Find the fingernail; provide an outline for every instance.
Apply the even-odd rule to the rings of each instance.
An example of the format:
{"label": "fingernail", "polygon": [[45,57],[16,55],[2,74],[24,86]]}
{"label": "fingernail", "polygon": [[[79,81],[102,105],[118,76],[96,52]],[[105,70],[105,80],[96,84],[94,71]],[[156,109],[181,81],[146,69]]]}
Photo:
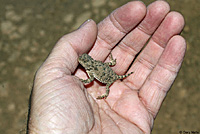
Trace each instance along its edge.
{"label": "fingernail", "polygon": [[84,26],[89,22],[92,20],[90,19],[86,20],[83,24],[80,25],[78,29]]}

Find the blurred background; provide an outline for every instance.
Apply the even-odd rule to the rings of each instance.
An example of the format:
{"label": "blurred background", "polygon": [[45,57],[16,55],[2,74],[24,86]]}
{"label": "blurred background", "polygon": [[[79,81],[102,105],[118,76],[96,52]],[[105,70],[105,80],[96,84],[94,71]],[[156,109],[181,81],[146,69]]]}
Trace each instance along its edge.
{"label": "blurred background", "polygon": [[[34,75],[39,66],[40,66],[48,55],[55,44],[61,36],[74,30],[87,19],[91,18],[98,23],[105,17],[115,9],[129,1],[130,0],[47,0],[49,1],[41,0],[0,0],[0,134],[9,134],[24,133],[26,127],[29,97],[33,82]],[[155,134],[179,134],[181,130],[187,132],[196,131],[200,133],[200,103],[200,68],[200,41],[200,11],[200,0],[167,0],[171,7],[171,9],[179,12],[184,16],[186,23],[182,35],[187,40],[187,52],[181,69],[176,80],[168,94],[155,121],[152,133]],[[147,5],[155,0],[141,0]]]}

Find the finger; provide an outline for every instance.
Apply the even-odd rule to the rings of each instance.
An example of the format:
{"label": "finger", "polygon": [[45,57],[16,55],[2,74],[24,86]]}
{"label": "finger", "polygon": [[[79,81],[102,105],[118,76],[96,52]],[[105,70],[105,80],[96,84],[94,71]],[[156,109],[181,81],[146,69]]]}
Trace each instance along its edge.
{"label": "finger", "polygon": [[186,49],[186,45],[185,41],[181,36],[177,35],[178,36],[175,36],[171,39],[170,40],[167,46],[159,60],[157,65],[156,66],[153,70],[150,76],[149,76],[139,92],[139,95],[142,101],[147,108],[152,114],[155,117],[159,109],[161,104],[173,82],[176,77],[182,63],[184,55]]}
{"label": "finger", "polygon": [[89,51],[93,45],[94,42],[96,38],[97,32],[97,27],[94,21],[92,20],[88,20],[90,21],[86,21],[80,28],[73,32],[62,37],[57,43],[53,49],[51,53],[45,62],[43,66],[47,66],[45,69],[48,70],[48,67],[49,65],[49,68],[59,68],[65,70],[63,71],[67,71],[64,73],[71,74],[75,70],[78,64],[77,61],[78,56]]}
{"label": "finger", "polygon": [[71,52],[73,52],[77,54],[81,54],[85,53],[90,50],[93,45],[94,41],[95,42],[97,34],[97,28],[95,22],[92,20],[88,20],[82,24],[77,30],[71,33],[64,36],[59,40],[54,49],[56,52],[56,48],[57,49],[65,52],[59,52],[57,53],[55,52],[58,57],[62,56],[63,53],[69,52],[71,55]]}
{"label": "finger", "polygon": [[170,39],[172,37],[175,35],[179,34],[182,30],[184,25],[184,21],[183,16],[176,12],[170,12],[165,18],[152,37],[149,42],[137,58],[134,63],[129,70],[134,72],[134,75],[129,76],[126,80],[128,81],[127,85],[133,89],[139,89],[142,85],[157,63],[164,50]]}
{"label": "finger", "polygon": [[98,25],[98,33],[97,40],[94,46],[90,52],[89,54],[93,57],[98,60],[105,60],[105,59],[109,54],[112,48],[129,32],[142,20],[145,15],[146,11],[146,7],[145,6],[142,2],[138,1],[132,1],[134,2],[130,2],[121,7],[117,9],[113,12],[101,22]]}
{"label": "finger", "polygon": [[149,5],[147,9],[147,13],[145,17],[139,25],[133,30],[120,42],[118,46],[115,47],[112,51],[112,53],[117,60],[117,64],[113,67],[113,69],[116,73],[121,75],[125,73],[135,57],[139,52],[151,36],[160,24],[169,11],[171,9],[170,8],[167,2],[163,1],[156,1]]}

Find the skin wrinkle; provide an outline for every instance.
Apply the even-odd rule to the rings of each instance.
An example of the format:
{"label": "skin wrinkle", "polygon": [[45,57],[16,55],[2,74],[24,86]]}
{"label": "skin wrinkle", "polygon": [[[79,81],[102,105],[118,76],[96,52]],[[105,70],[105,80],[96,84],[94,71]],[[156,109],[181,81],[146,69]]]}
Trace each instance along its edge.
{"label": "skin wrinkle", "polygon": [[[133,33],[135,34],[131,35],[134,36],[134,39],[133,42],[134,40],[136,44],[136,42],[142,42],[139,44],[143,44],[141,45],[137,44],[137,47],[140,46],[137,52],[141,51],[141,49],[146,43],[149,39],[150,36],[152,36],[145,33],[145,32],[141,30],[139,26],[135,28],[134,31],[137,31]],[[133,38],[133,37],[130,37],[132,38]],[[132,39],[131,41],[132,43]],[[142,40],[144,41],[141,41]]]}
{"label": "skin wrinkle", "polygon": [[[160,52],[160,54],[158,55],[161,55],[157,58],[155,63],[152,62],[151,64],[155,64],[154,67],[156,65],[159,60],[160,56],[162,55],[165,48],[164,48],[159,44],[152,39],[148,42],[151,43],[149,46],[146,46],[151,48],[147,48],[151,50],[153,49],[155,50],[156,48],[157,53],[156,54]],[[143,54],[147,56],[145,57],[151,57],[149,56],[153,54],[150,52],[146,53]]]}
{"label": "skin wrinkle", "polygon": [[[116,44],[118,41],[115,41],[117,40],[112,38],[117,38],[121,35],[117,32],[120,30],[115,28],[117,27],[114,26],[108,16],[104,21],[106,22],[99,22],[101,23],[97,26],[100,27],[99,29],[102,29],[98,32],[97,39],[97,40],[94,46],[94,47],[98,47],[99,43],[98,45],[98,37],[103,41],[107,43],[105,44],[100,44],[105,46],[107,45],[111,46],[112,49]],[[103,28],[101,28],[103,26],[101,25],[106,25],[103,23],[107,23],[108,26]],[[114,29],[112,31],[108,31],[109,27],[110,28]]]}
{"label": "skin wrinkle", "polygon": [[[108,41],[103,39],[103,37],[102,39],[100,35],[97,36],[97,41],[96,42],[100,47],[101,48],[105,48],[105,49],[110,51],[111,49],[112,51],[113,45],[112,47],[112,43],[106,42]],[[103,41],[103,43],[100,43],[100,41]]]}
{"label": "skin wrinkle", "polygon": [[[109,118],[113,121],[114,124],[107,125],[101,128],[104,130],[111,127],[112,126],[116,127],[113,125],[117,123],[111,119],[113,118]],[[117,125],[116,125],[121,134],[123,134],[119,126]],[[104,120],[105,122],[107,121],[105,120]],[[102,121],[102,123],[103,123],[103,122]]]}
{"label": "skin wrinkle", "polygon": [[[72,58],[67,58],[70,59],[71,61],[73,61],[72,58],[74,58],[77,59],[78,58],[78,53],[76,53],[76,50],[74,49],[73,45],[71,44],[70,39],[68,43],[69,43],[69,46],[71,46],[72,49],[73,50],[73,52],[75,54],[74,56],[72,56]],[[72,72],[74,72],[78,64],[78,62],[75,60],[74,61],[76,61],[76,62],[74,63],[75,65],[71,64],[71,66],[68,66],[68,69]],[[71,54],[66,54],[69,55],[66,57],[71,56]],[[69,51],[65,52],[68,53]],[[70,62],[73,63],[73,62]],[[76,56],[75,55],[76,55]],[[66,67],[67,67],[67,66]]]}
{"label": "skin wrinkle", "polygon": [[[148,120],[148,124],[150,129],[153,127],[150,127],[154,124],[150,124],[153,122],[153,116],[148,112],[148,118],[149,116]],[[141,102],[141,103],[140,103],[145,110],[148,111],[147,107],[146,108],[143,102],[142,102],[140,96],[139,95],[138,93],[138,98]],[[147,131],[144,130],[138,125],[134,123],[133,124],[138,127],[141,131],[145,133]]]}
{"label": "skin wrinkle", "polygon": [[[64,119],[65,115],[63,114],[59,114],[62,116],[58,116],[59,113],[57,113],[54,115],[60,119],[58,120],[63,119]],[[59,108],[60,110],[61,106],[57,106],[56,104],[57,108],[51,109],[53,110]],[[70,110],[69,108],[65,108],[65,109],[69,109]],[[70,112],[73,113],[73,111]],[[64,118],[59,118],[62,117]],[[57,119],[57,118],[56,117],[56,119]],[[51,120],[51,119],[50,118],[50,120]],[[69,121],[70,123],[70,120]],[[67,129],[67,128],[66,127],[66,129]]]}
{"label": "skin wrinkle", "polygon": [[[90,112],[88,112],[89,111],[92,110],[90,111],[93,113],[93,111],[90,104],[86,98],[87,103],[89,106],[88,108],[86,104],[85,106],[84,103],[81,101],[76,102],[79,104],[83,104],[81,105],[82,107],[79,109],[83,109],[81,108],[84,107],[85,109],[87,109],[85,108],[90,109],[90,110],[87,110],[87,111],[87,113],[81,113],[80,111],[80,115],[82,115],[81,118],[82,116],[83,120],[85,119],[92,120],[92,123],[89,123],[89,121],[85,122],[86,127],[84,128],[88,128],[88,132],[87,130],[88,133],[91,129],[92,131],[93,126],[94,128],[95,123],[94,119],[95,121],[95,117],[93,116],[94,114],[90,114]],[[86,116],[88,117],[85,117]]]}
{"label": "skin wrinkle", "polygon": [[[54,74],[58,74],[58,73],[59,71],[60,73],[59,74],[61,74],[60,76],[58,75],[57,76],[55,79],[50,79],[52,80],[47,81],[44,83],[39,87],[37,85],[37,81],[35,85],[37,88],[42,88],[42,86],[47,84],[50,83],[50,82],[60,78],[63,78],[69,75],[65,73],[62,73],[64,72],[60,70],[64,68],[58,68],[52,67],[54,68],[48,68],[50,69],[43,71],[47,73],[43,73],[46,74],[37,78],[40,79],[42,79],[44,77],[49,77],[50,74],[50,76],[53,75],[54,77]],[[53,74],[52,72],[53,70]]]}
{"label": "skin wrinkle", "polygon": [[[115,123],[118,129],[120,130],[121,133],[123,132],[121,131],[120,126],[114,120],[110,115],[113,113],[109,114],[110,113],[110,109],[112,109],[111,107],[105,109],[101,109],[103,112],[106,113],[107,116],[110,117],[111,120],[112,120],[113,123]],[[115,112],[115,111],[113,111],[116,114],[118,115],[118,113]],[[107,103],[107,101],[105,101]],[[109,105],[107,105],[108,107]],[[102,124],[103,124],[103,121]],[[106,111],[108,111],[106,112]],[[110,108],[110,109],[109,109]],[[126,120],[126,119],[125,120]],[[105,121],[105,120],[104,120]],[[107,126],[106,127],[107,127]],[[105,127],[104,127],[105,128]],[[103,129],[103,128],[102,129]]]}
{"label": "skin wrinkle", "polygon": [[112,14],[108,16],[110,21],[115,28],[122,34],[125,35],[128,31],[124,29],[117,19],[115,18],[114,14]]}
{"label": "skin wrinkle", "polygon": [[[63,122],[65,118],[63,117],[65,117],[63,112],[63,115],[61,112],[57,112],[57,113],[52,115],[51,118],[50,117],[48,121],[52,123],[49,124],[53,125],[55,130],[59,130],[66,129],[68,128],[62,127],[59,126],[59,128],[57,123],[56,125],[56,121],[52,120],[55,118],[53,117],[58,118],[60,119],[58,120],[63,120]],[[61,109],[58,107],[54,108],[57,109]],[[53,113],[50,111],[49,111],[49,112]],[[52,110],[53,112],[53,109]]]}
{"label": "skin wrinkle", "polygon": [[[73,55],[76,54],[76,51],[73,46],[73,42],[71,42],[71,41],[67,35],[64,36],[56,43],[56,47],[55,46],[54,53],[50,54],[53,55],[55,53],[57,52],[55,51],[60,51],[61,49],[61,53],[64,54],[66,53],[62,51],[64,50],[69,50],[70,48],[70,51],[74,51],[72,53]],[[57,55],[56,56],[56,57],[61,56],[65,58],[67,56],[59,55],[61,54]],[[57,44],[61,44],[59,45],[57,45]],[[65,51],[67,52],[69,51]]]}
{"label": "skin wrinkle", "polygon": [[[55,52],[56,53],[56,51],[65,50],[63,48],[61,48],[58,45],[57,48],[54,50],[54,52],[49,56],[49,61],[51,63],[52,62],[52,64],[54,64],[54,62],[56,61],[56,64],[55,64],[56,66],[60,66],[58,65],[57,59],[61,59],[60,61],[61,61],[66,64],[63,64],[63,67],[69,68],[68,69],[70,72],[73,72],[76,69],[76,66],[77,66],[77,62],[75,63],[73,61],[75,60],[72,60],[75,56],[71,56],[71,54],[68,54],[68,51],[64,52],[63,51],[61,52],[62,53],[62,55],[56,55],[56,56],[53,56]],[[64,45],[69,50],[70,49],[70,52],[73,51],[72,53],[76,54],[76,53],[73,47],[72,47],[74,45],[70,44],[70,40],[69,39],[67,43],[63,43],[63,41],[62,40],[65,40],[61,38],[60,40],[58,41],[58,44],[60,42],[62,43],[62,45]],[[68,60],[66,59],[66,57],[72,57],[72,58],[68,58]],[[68,61],[68,62],[63,62],[63,59],[64,61]],[[71,65],[69,65],[69,62]],[[70,61],[68,61],[69,59]],[[67,65],[66,63],[68,63]],[[64,55],[66,55],[64,56]],[[61,56],[59,57],[59,56]],[[64,44],[65,44],[65,45]],[[71,49],[70,49],[71,48]],[[77,56],[78,57],[78,56]],[[74,64],[74,65],[73,65]]]}
{"label": "skin wrinkle", "polygon": [[129,45],[126,43],[125,42],[123,39],[120,43],[119,47],[122,51],[126,52],[130,55],[134,57],[132,57],[133,59],[138,52],[136,49],[133,49],[135,48],[130,46],[132,45]]}
{"label": "skin wrinkle", "polygon": [[[153,100],[155,95],[158,94],[156,92],[159,92],[157,90],[162,91],[159,93],[163,95],[164,96],[165,96],[167,92],[166,88],[167,90],[167,86],[165,89],[165,87],[162,83],[155,79],[151,80],[153,82],[150,82],[154,85],[157,85],[156,88],[157,86],[156,91],[155,93],[154,91],[151,97],[151,100]],[[148,105],[150,104],[145,101],[148,101],[149,103],[149,100],[143,99],[140,100],[144,103],[145,106],[148,110],[153,116],[155,119],[158,110],[159,108],[158,104],[157,103],[156,108],[154,104],[152,108],[152,105]],[[158,98],[157,96],[156,98]]]}
{"label": "skin wrinkle", "polygon": [[[63,72],[69,75],[72,73],[70,72],[72,72],[76,69],[73,64],[78,64],[73,62],[72,61],[71,57],[68,61],[66,58],[62,57],[58,58],[60,57],[55,57],[54,59],[53,57],[49,59],[51,60],[49,61],[53,61],[49,63],[51,64],[55,64],[54,61],[56,61],[56,66],[59,66],[60,69],[61,67],[67,69],[65,70],[68,70]],[[68,64],[63,64],[62,65],[63,61],[66,61],[64,62]],[[53,70],[53,67],[52,68]]]}
{"label": "skin wrinkle", "polygon": [[156,79],[152,79],[151,81],[153,82],[150,82],[156,85],[157,85],[159,91],[163,92],[165,95],[167,92],[167,91],[163,89],[166,89],[164,84],[158,80]]}
{"label": "skin wrinkle", "polygon": [[[145,108],[149,113],[150,116],[151,114],[152,118],[155,118],[157,113],[156,110],[157,109],[153,110],[152,111],[152,107],[149,105],[150,104],[146,102],[146,99],[142,99],[144,98],[139,95],[141,94],[137,95],[139,96],[139,98],[143,104]],[[154,95],[155,97],[155,91],[153,95],[152,94],[152,99]],[[150,125],[151,126],[154,124]]]}
{"label": "skin wrinkle", "polygon": [[[42,89],[44,87],[48,84],[52,82],[52,80],[48,80],[50,81],[45,81],[47,82],[40,84],[42,83],[38,83],[37,80],[34,85],[34,88]],[[39,91],[43,91],[41,90],[38,91],[38,95],[39,94],[41,94],[41,92],[39,92]],[[42,77],[38,78],[38,79],[42,79]],[[46,74],[45,76],[47,76]],[[47,73],[48,75],[48,72]],[[54,78],[54,80],[55,80],[55,79]],[[39,81],[40,80],[38,80],[38,81]],[[39,85],[41,86],[38,86]],[[45,91],[45,90],[44,89],[44,91]]]}
{"label": "skin wrinkle", "polygon": [[[141,130],[143,129],[139,127],[141,126],[139,126],[135,123],[131,121],[126,118],[123,119],[126,120],[126,121],[131,123],[138,128],[143,132],[145,131]],[[116,113],[117,115],[119,114],[117,113]]]}
{"label": "skin wrinkle", "polygon": [[[79,50],[80,46],[78,44],[78,46],[71,44],[73,43],[69,42],[70,46],[71,46],[75,53],[75,54],[78,54],[77,57],[81,54],[83,53],[80,53],[80,48]],[[82,45],[85,39],[87,39],[86,36],[87,38],[86,34],[88,34],[83,32],[82,36],[83,36],[80,41],[79,43]],[[73,45],[74,46],[76,47],[74,49]],[[79,37],[78,36],[78,38],[79,38]],[[78,53],[76,53],[76,52],[77,52]],[[76,66],[75,65],[75,67],[76,67]]]}
{"label": "skin wrinkle", "polygon": [[[69,84],[65,85],[64,87],[68,85]],[[84,118],[85,113],[83,116]],[[79,103],[81,103],[80,100]],[[88,114],[85,115],[88,116]],[[61,86],[60,88],[62,88]],[[55,95],[54,97],[56,97]],[[62,101],[62,100],[61,99],[61,101]],[[88,128],[89,128],[89,127],[88,126]]]}
{"label": "skin wrinkle", "polygon": [[[165,81],[161,81],[160,78],[161,77],[166,77],[162,75],[158,76],[158,78],[153,78],[152,80],[158,81],[159,85],[158,83],[158,88],[160,84],[161,85],[163,86],[164,84],[166,86],[172,83],[173,83],[175,76],[176,78],[177,73],[173,74],[175,73],[168,71],[170,70],[165,70],[171,74],[169,75],[168,73],[167,78],[169,78]],[[163,70],[163,72],[164,72],[164,71]]]}
{"label": "skin wrinkle", "polygon": [[[73,52],[73,56],[75,54],[76,55],[80,53],[79,47],[81,47],[79,45],[77,46],[76,44],[82,44],[84,42],[83,39],[85,36],[85,34],[83,31],[82,35],[84,36],[82,39],[81,37],[81,41],[79,37],[80,36],[73,36],[76,37],[76,40],[78,43],[73,42],[73,39],[71,42],[71,39],[67,36],[68,35],[64,36],[63,40],[63,44],[67,44],[65,45],[64,45],[67,49],[65,50],[69,50],[70,47],[72,51],[73,50],[72,54]],[[74,34],[78,31],[75,31],[71,34]],[[70,51],[66,51],[67,53]],[[70,53],[69,55],[71,55]]]}
{"label": "skin wrinkle", "polygon": [[[43,104],[47,104],[49,105],[40,105],[42,106],[38,105],[39,106],[41,107],[37,107],[36,106],[35,111],[41,111],[36,114],[41,118],[46,116],[46,113],[45,115],[43,111],[49,111],[50,112],[54,110],[53,108],[52,110],[52,106],[55,107],[54,103],[55,105],[57,102],[53,101],[55,102],[50,104],[51,103],[48,103],[50,99],[51,101],[51,99],[56,97],[53,96],[51,97],[46,100],[45,100],[45,99],[46,97],[47,96],[53,92],[54,91],[50,92],[43,97],[45,98],[41,98],[38,102],[42,102],[40,101],[44,100],[46,101],[43,102]],[[36,105],[37,105],[37,103],[37,102],[33,104]]]}
{"label": "skin wrinkle", "polygon": [[[130,89],[139,91],[142,86],[145,82],[145,80],[142,85],[134,84],[135,82],[131,79],[130,78],[128,79],[129,78],[125,79],[125,83]],[[139,62],[137,63],[141,63],[139,64],[145,67],[146,68],[150,69],[154,70],[152,69],[156,66],[154,65],[151,66],[155,66],[150,68],[146,65],[142,63],[144,62],[139,61],[141,60],[136,60]],[[147,75],[146,77],[148,77]],[[135,63],[136,63],[136,62],[135,61]],[[148,71],[149,73],[149,70]],[[148,73],[148,75],[149,75],[149,74]]]}
{"label": "skin wrinkle", "polygon": [[[137,124],[133,123],[135,122],[132,122],[126,118],[124,118],[122,119],[128,122],[131,122],[133,126],[134,125],[136,127],[138,127],[143,133],[144,131],[138,126],[137,125]],[[113,112],[120,118],[121,118],[121,114],[120,116],[116,111],[115,113],[115,109],[114,111],[115,107],[114,109],[115,105],[119,102],[116,102],[112,107],[111,109],[113,109]],[[120,124],[116,122],[116,124],[120,126]],[[110,112],[104,112],[108,114],[106,115],[109,115],[108,113]],[[110,115],[113,115],[112,112]],[[108,111],[107,109],[106,111]],[[110,117],[112,116],[108,116]],[[118,100],[119,100],[119,99],[118,98]],[[104,111],[105,111],[105,110],[104,109]],[[113,118],[114,118],[114,117],[113,116]]]}
{"label": "skin wrinkle", "polygon": [[137,62],[138,62],[142,65],[149,70],[153,70],[153,69],[155,66],[156,65],[152,63],[143,57],[139,57],[137,60]]}
{"label": "skin wrinkle", "polygon": [[[48,74],[48,70],[51,70],[52,68],[49,69],[49,68],[46,69],[45,65],[46,66],[46,64],[48,64],[48,63],[46,63],[41,66],[40,69],[37,70],[35,77],[36,80],[35,81],[36,81],[35,83],[36,86],[37,81],[38,81]],[[39,73],[42,72],[44,70],[44,73]],[[45,70],[44,69],[45,69]],[[47,71],[46,70],[47,70]]]}
{"label": "skin wrinkle", "polygon": [[166,47],[166,43],[162,42],[160,41],[162,40],[155,40],[157,39],[152,37],[151,39],[154,43],[158,45],[162,48],[164,49]]}
{"label": "skin wrinkle", "polygon": [[[43,91],[47,90],[45,91],[52,91],[51,90],[48,89],[52,89],[55,87],[56,87],[54,90],[52,90],[53,93],[55,90],[55,89],[62,88],[66,87],[70,85],[73,85],[75,80],[74,80],[70,82],[71,79],[71,76],[67,75],[66,75],[63,77],[60,77],[55,79],[51,81],[49,81],[49,82],[44,84],[40,87],[38,89],[42,88],[46,89],[44,90]],[[59,81],[61,79],[62,80],[64,78],[64,80],[66,80],[66,81],[63,81],[61,82],[66,84],[63,85],[63,87],[59,87],[55,84],[53,84],[53,87],[44,88],[45,86],[49,84],[53,81]],[[70,79],[70,80],[68,80],[68,76]],[[38,93],[40,94],[43,92],[39,93],[41,92]],[[68,81],[69,82],[65,82],[67,81]]]}
{"label": "skin wrinkle", "polygon": [[[135,91],[139,91],[140,87],[135,84],[135,83],[128,79],[127,79],[125,83],[126,86]],[[131,86],[130,87],[130,85],[131,85]],[[121,94],[121,96],[122,96],[122,95]]]}
{"label": "skin wrinkle", "polygon": [[136,28],[138,29],[142,32],[150,37],[151,36],[153,35],[149,33],[148,33],[146,29],[145,31],[145,28],[140,25]]}
{"label": "skin wrinkle", "polygon": [[[126,128],[121,122],[116,122],[117,125],[121,127],[118,128],[122,131],[121,132],[127,131],[125,132],[130,132],[132,131],[128,129],[130,128]],[[121,129],[126,129],[124,131]],[[132,122],[132,124],[133,124],[133,123]]]}
{"label": "skin wrinkle", "polygon": [[162,62],[162,64],[158,63],[157,66],[162,68],[162,69],[170,71],[172,74],[177,75],[178,71],[178,68],[176,68],[168,64],[165,64],[165,66]]}
{"label": "skin wrinkle", "polygon": [[[51,94],[55,91],[50,91],[52,92],[48,92],[48,94],[47,94],[42,98],[41,99],[41,100],[39,100],[40,102],[43,98],[43,100],[46,100],[43,102],[49,104],[44,106],[46,107],[41,107],[43,106],[37,108],[39,109],[43,109],[39,111],[43,111],[38,115],[42,116],[42,112],[46,110],[45,109],[47,110],[47,108],[49,112],[56,110],[54,109],[58,110],[54,107],[56,107],[60,109],[60,107],[57,107],[59,106],[55,104],[60,104],[56,101],[52,101],[54,102],[53,103],[49,103],[47,102],[53,102],[51,101],[50,101],[51,99],[58,98],[59,95],[60,97],[60,94],[55,95],[50,97],[51,98],[45,99],[48,95],[49,97],[49,94]],[[59,99],[60,101],[59,102],[63,101]]]}
{"label": "skin wrinkle", "polygon": [[[38,96],[37,100],[36,100],[33,102],[37,104],[37,102],[39,102],[43,99],[50,94],[56,91],[54,90],[50,90],[48,89],[53,89],[55,87],[58,89],[57,85],[55,83],[53,87],[49,87],[45,88],[44,87],[53,81],[60,79],[62,78],[59,78],[49,81],[38,88],[39,89],[43,89],[45,90],[40,90],[38,91],[42,91],[44,92],[40,92],[36,94],[44,94],[42,93],[48,91],[46,95],[43,95],[43,98],[39,99],[39,98]],[[67,84],[67,85],[74,84],[72,83],[73,82]],[[66,85],[63,86],[64,88],[65,86]],[[70,76],[69,75],[69,77],[70,77]],[[52,92],[49,92],[50,91]]]}
{"label": "skin wrinkle", "polygon": [[[160,57],[162,54],[164,50],[164,49],[157,44],[151,40],[151,42],[150,40],[148,46],[147,44],[144,50],[141,55],[138,56],[138,61],[139,61],[144,64],[146,63],[148,64],[144,65],[151,69],[153,70],[153,69],[158,62]],[[142,62],[143,61],[145,62]]]}

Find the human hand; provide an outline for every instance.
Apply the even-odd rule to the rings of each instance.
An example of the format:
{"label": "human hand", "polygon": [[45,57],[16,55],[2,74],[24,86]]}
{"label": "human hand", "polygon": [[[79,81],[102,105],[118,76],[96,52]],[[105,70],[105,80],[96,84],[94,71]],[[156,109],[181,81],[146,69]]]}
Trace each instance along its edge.
{"label": "human hand", "polygon": [[[158,1],[154,2],[146,8],[144,4],[139,1],[133,1],[119,8],[98,24],[98,33],[95,22],[90,20],[86,22],[77,30],[61,38],[56,45],[49,56],[37,72],[35,78],[34,85],[32,93],[30,115],[28,127],[30,133],[74,133],[78,134],[87,133],[126,133],[137,134],[142,133],[149,134],[152,128],[154,119],[169,89],[177,75],[183,59],[186,47],[185,40],[179,34],[183,28],[184,24],[184,19],[178,12],[169,12],[169,5],[163,1]],[[86,78],[84,71],[79,68],[77,69],[78,63],[77,59],[82,53],[89,53],[94,59],[104,61],[109,59],[108,56],[112,52],[113,57],[117,59],[117,64],[112,68],[117,74],[121,75],[133,71],[134,73],[122,81],[118,80],[110,86],[110,93],[107,99],[98,100],[94,99],[105,92],[105,85],[96,81],[84,87],[78,78]]]}

